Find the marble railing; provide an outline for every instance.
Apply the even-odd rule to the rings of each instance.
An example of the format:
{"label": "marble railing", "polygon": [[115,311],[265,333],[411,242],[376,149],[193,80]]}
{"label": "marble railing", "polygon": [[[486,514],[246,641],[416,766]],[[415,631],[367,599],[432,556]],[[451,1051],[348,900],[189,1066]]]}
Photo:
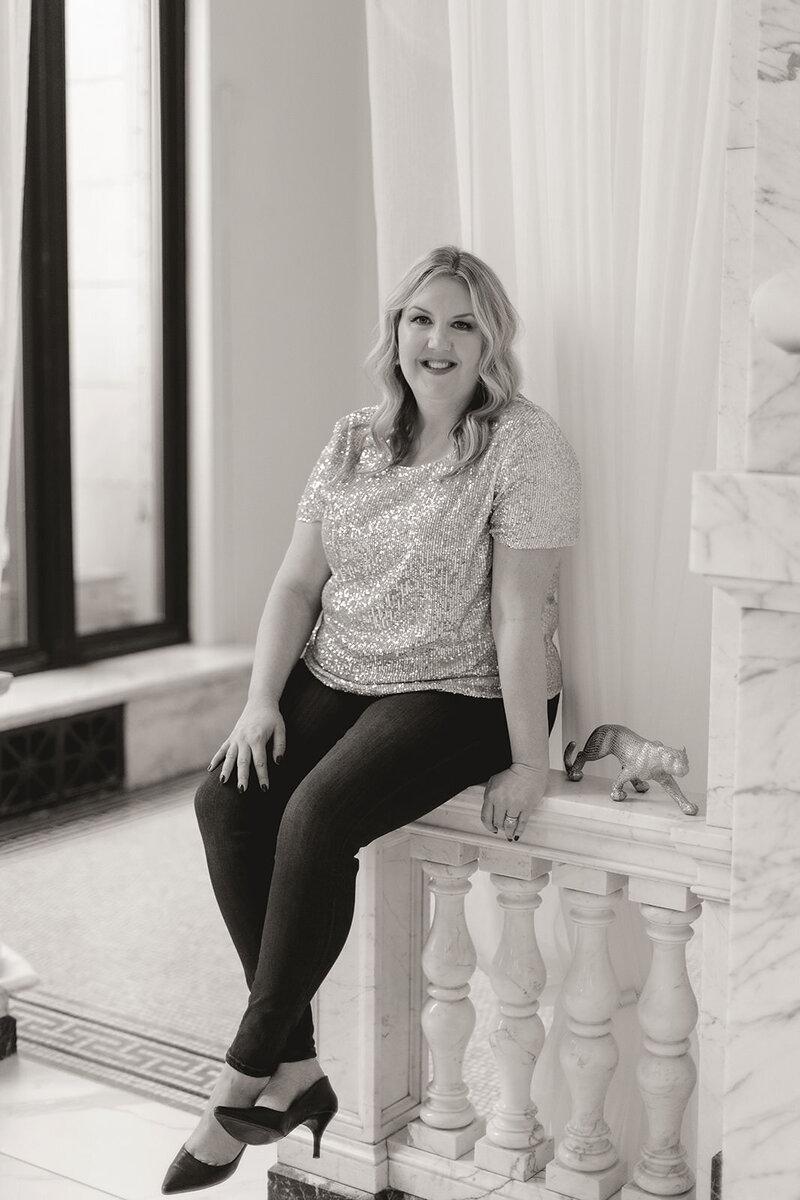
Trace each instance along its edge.
{"label": "marble railing", "polygon": [[[658,787],[623,803],[610,800],[610,781],[594,776],[573,784],[551,771],[547,797],[517,844],[489,834],[480,822],[482,787],[469,788],[420,821],[363,853],[361,882],[366,892],[340,972],[320,994],[318,1021],[321,1056],[334,1078],[342,1078],[360,1041],[371,1048],[350,1096],[346,1095],[321,1160],[311,1160],[304,1132],[282,1142],[271,1180],[277,1197],[281,1175],[322,1176],[333,1196],[339,1184],[376,1196],[387,1188],[432,1200],[493,1196],[605,1200],[609,1197],[694,1196],[694,1169],[681,1144],[681,1126],[706,1042],[701,1021],[698,1065],[688,1051],[698,1009],[686,969],[685,949],[704,900],[724,904],[729,892],[730,831],[707,826],[703,815],[685,817]],[[621,1160],[616,1133],[606,1120],[605,1099],[619,1058],[611,1024],[620,994],[608,950],[609,930],[621,905],[637,905],[652,949],[649,975],[637,1003],[641,1036],[637,1067],[625,1086],[638,1092],[647,1117],[647,1135],[631,1163]],[[546,886],[560,888],[574,931],[572,958],[561,993],[567,1024],[558,1053],[571,1098],[571,1114],[555,1144],[538,1121],[535,1065],[546,1037],[538,1006],[546,978],[536,934],[536,911]],[[476,1018],[469,985],[477,960],[464,905],[474,875],[479,870],[489,872],[503,925],[490,973],[499,1016],[491,1040],[499,1098],[492,1112],[476,1112],[464,1077]],[[703,1132],[703,1095],[700,1089],[698,1152],[707,1161],[719,1146]],[[397,1004],[398,957],[411,982]],[[425,880],[433,900],[433,917],[416,892]],[[344,996],[354,1037],[349,1052],[342,1006]],[[425,1037],[418,1038],[402,1014],[403,1002]],[[430,1051],[431,1077],[425,1086],[427,1056]]]}

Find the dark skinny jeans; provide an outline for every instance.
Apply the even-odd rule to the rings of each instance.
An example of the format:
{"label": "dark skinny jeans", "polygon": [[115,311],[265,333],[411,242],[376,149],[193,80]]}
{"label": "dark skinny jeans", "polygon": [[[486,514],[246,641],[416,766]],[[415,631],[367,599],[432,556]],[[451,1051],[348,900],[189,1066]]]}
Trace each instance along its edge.
{"label": "dark skinny jeans", "polygon": [[[287,749],[281,765],[271,765],[269,791],[263,793],[252,766],[247,790],[238,793],[236,769],[223,785],[218,767],[198,788],[195,803],[214,892],[250,988],[249,1003],[225,1059],[236,1070],[253,1077],[272,1075],[280,1063],[316,1057],[310,1002],[342,950],[352,922],[359,849],[375,839],[421,817],[464,789],[510,766],[511,754],[502,700],[476,698],[446,692],[422,691],[374,697],[342,692],[321,684],[300,661],[289,676],[280,704],[287,731]],[[547,703],[551,730],[559,699]]]}

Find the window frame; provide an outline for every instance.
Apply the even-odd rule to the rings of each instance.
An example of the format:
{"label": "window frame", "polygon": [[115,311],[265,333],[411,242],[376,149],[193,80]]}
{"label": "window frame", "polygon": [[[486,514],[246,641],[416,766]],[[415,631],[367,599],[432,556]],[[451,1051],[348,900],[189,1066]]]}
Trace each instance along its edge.
{"label": "window frame", "polygon": [[163,620],[78,635],[75,625],[70,414],[66,132],[65,0],[32,0],[26,165],[22,246],[22,404],[24,427],[27,644],[0,650],[0,667],[18,674],[82,663],[188,640],[187,382],[186,221],[185,0],[156,0],[159,37],[161,172],[161,295],[163,430]]}

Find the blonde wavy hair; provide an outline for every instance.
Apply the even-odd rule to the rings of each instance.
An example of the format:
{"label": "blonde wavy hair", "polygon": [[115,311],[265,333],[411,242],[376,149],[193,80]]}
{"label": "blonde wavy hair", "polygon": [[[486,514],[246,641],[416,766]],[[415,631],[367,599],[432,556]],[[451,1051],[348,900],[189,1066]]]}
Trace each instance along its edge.
{"label": "blonde wavy hair", "polygon": [[462,470],[480,457],[489,444],[493,421],[518,393],[520,377],[519,365],[512,348],[518,329],[518,316],[495,272],[477,256],[453,246],[444,246],[435,249],[413,264],[386,301],[375,344],[365,363],[382,397],[370,423],[369,432],[374,443],[391,465],[400,464],[408,457],[415,432],[417,407],[413,394],[401,371],[398,350],[398,326],[402,313],[417,290],[435,277],[446,276],[462,280],[469,290],[473,313],[483,339],[478,382],[470,405],[451,431],[455,444],[457,462],[453,472]]}

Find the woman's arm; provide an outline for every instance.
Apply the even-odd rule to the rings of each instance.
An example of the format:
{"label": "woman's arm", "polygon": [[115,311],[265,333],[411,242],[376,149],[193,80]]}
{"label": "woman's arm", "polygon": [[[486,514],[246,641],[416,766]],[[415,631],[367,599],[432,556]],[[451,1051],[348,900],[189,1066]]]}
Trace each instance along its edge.
{"label": "woman's arm", "polygon": [[258,628],[248,699],[256,701],[278,701],[289,674],[307,641],[320,613],[322,590],[331,573],[322,544],[320,523],[296,521],[290,544],[267,597]]}
{"label": "woman's arm", "polygon": [[272,759],[279,760],[285,751],[285,729],[278,705],[286,680],[308,639],[320,613],[322,588],[331,574],[322,544],[320,523],[296,521],[290,544],[267,597],[258,628],[247,703],[231,734],[212,757],[209,770],[224,759],[221,777],[227,780],[236,764],[240,790],[247,786],[251,757],[263,789],[268,787],[266,744],[272,738]]}
{"label": "woman's arm", "polygon": [[487,786],[482,815],[483,823],[494,832],[502,830],[510,841],[522,832],[530,814],[543,797],[549,768],[546,670],[542,624],[542,612],[548,587],[559,561],[561,549],[513,550],[495,539],[492,576],[492,628],[497,651],[500,679],[512,753],[512,767],[492,777]]}

